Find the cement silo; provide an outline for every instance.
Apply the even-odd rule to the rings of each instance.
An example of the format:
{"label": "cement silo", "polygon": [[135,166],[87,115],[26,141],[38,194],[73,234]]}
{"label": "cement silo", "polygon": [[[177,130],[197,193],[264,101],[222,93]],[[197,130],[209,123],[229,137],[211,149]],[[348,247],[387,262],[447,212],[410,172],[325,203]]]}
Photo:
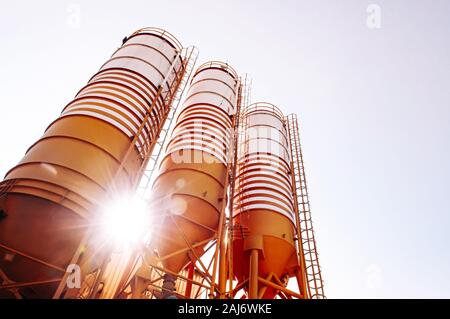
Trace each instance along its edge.
{"label": "cement silo", "polygon": [[241,129],[242,133],[238,158],[234,199],[233,222],[233,252],[234,274],[240,283],[248,282],[248,298],[273,298],[277,291],[268,286],[258,290],[259,281],[275,278],[280,282],[290,277],[299,266],[295,240],[296,233],[295,214],[291,169],[291,156],[288,133],[282,112],[272,104],[264,103],[255,103],[242,110],[241,117]]}
{"label": "cement silo", "polygon": [[195,260],[202,255],[204,246],[213,239],[219,226],[219,219],[225,199],[224,192],[226,186],[227,166],[232,134],[232,120],[236,107],[238,77],[236,73],[228,64],[212,61],[201,65],[194,74],[185,102],[176,123],[164,157],[161,162],[159,175],[153,186],[152,209],[156,220],[152,235],[151,247],[155,249],[164,267],[172,272],[177,273],[190,262]]}
{"label": "cement silo", "polygon": [[41,138],[29,148],[21,162],[9,171],[0,186],[0,268],[7,281],[18,284],[15,290],[0,290],[1,297],[12,296],[17,293],[26,298],[48,298],[52,296],[85,233],[88,226],[95,222],[98,210],[114,196],[133,191],[168,113],[172,98],[184,75],[184,61],[181,55],[182,47],[178,40],[166,31],[154,28],[144,28],[123,39],[123,44],[79,92],[74,99],[63,110],[59,118],[50,124]]}

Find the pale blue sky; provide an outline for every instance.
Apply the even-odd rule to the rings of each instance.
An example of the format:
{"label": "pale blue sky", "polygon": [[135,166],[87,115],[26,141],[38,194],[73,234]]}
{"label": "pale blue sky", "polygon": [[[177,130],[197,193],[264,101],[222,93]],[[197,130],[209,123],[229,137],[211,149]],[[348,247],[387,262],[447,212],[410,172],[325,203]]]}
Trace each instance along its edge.
{"label": "pale blue sky", "polygon": [[[450,195],[450,2],[417,0],[279,1],[59,1],[0,1],[1,59],[0,94],[1,103],[0,142],[0,176],[17,163],[28,148],[121,42],[124,36],[142,26],[159,26],[173,33],[184,44],[196,44],[200,51],[199,63],[214,58],[229,61],[240,73],[247,72],[253,76],[253,101],[264,100],[276,104],[287,113],[296,112],[301,117],[303,146],[319,252],[324,274],[326,294],[331,298],[400,297],[450,297]],[[381,6],[381,29],[368,29],[366,8],[371,2]],[[78,26],[70,16],[80,8],[80,22]]]}

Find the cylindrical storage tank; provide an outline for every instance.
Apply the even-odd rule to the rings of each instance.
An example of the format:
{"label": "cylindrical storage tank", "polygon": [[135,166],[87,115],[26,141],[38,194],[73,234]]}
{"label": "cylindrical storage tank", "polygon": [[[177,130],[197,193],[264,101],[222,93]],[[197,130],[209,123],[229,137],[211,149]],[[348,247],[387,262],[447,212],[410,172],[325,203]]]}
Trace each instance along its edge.
{"label": "cylindrical storage tank", "polygon": [[[0,185],[0,209],[3,213],[0,222],[0,267],[12,283],[42,282],[37,285],[24,286],[18,290],[21,295],[28,298],[47,298],[52,296],[58,284],[57,279],[62,277],[79,244],[89,224],[93,223],[99,210],[111,197],[132,191],[144,162],[144,158],[154,145],[170,107],[169,88],[176,88],[184,71],[183,62],[180,54],[182,47],[174,37],[165,31],[155,28],[144,28],[123,39],[123,44],[79,92],[74,99],[63,110],[60,116],[48,126],[43,136],[29,148],[21,162],[7,173],[5,179]],[[0,297],[11,296],[8,291],[0,290]],[[134,145],[132,141],[139,131],[142,132]],[[150,112],[148,123],[144,125],[144,117]],[[41,283],[49,280],[55,280],[51,283]]]}
{"label": "cylindrical storage tank", "polygon": [[[233,217],[233,251],[234,273],[240,283],[249,279],[251,252],[258,262],[253,268],[257,267],[257,276],[267,278],[272,272],[279,278],[292,275],[293,268],[297,266],[296,248],[294,238],[295,230],[294,209],[290,166],[291,164],[288,134],[282,112],[272,104],[264,103],[254,103],[241,111],[241,134],[238,157],[235,186]],[[266,289],[263,298],[273,298],[275,292],[271,289]]]}
{"label": "cylindrical storage tank", "polygon": [[219,62],[208,62],[199,67],[194,74],[187,96],[177,120],[160,167],[160,172],[153,185],[152,208],[156,220],[152,234],[151,247],[157,251],[163,265],[166,269],[177,273],[191,261],[202,255],[204,247],[218,229],[219,218],[223,202],[223,197],[226,180],[227,166],[232,130],[232,119],[236,106],[236,94],[238,79],[236,72],[229,65]]}

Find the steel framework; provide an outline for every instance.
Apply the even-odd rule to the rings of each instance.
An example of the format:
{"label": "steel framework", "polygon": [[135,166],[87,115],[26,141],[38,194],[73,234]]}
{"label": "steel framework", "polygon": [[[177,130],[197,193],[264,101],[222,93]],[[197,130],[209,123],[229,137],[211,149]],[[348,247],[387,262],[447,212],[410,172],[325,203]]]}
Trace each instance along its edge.
{"label": "steel framework", "polygon": [[[160,256],[150,250],[147,241],[129,251],[115,251],[109,245],[100,252],[90,251],[89,241],[93,233],[92,229],[88,230],[72,259],[71,264],[81,265],[83,284],[81,288],[67,288],[67,280],[70,275],[65,269],[58,269],[62,276],[54,279],[29,282],[12,282],[0,268],[1,289],[7,289],[17,298],[21,298],[17,288],[58,282],[59,284],[53,298],[136,298],[143,299],[162,298],[166,291],[173,293],[178,298],[262,298],[268,288],[276,289],[278,298],[322,299],[326,298],[311,215],[310,203],[304,165],[297,114],[292,114],[284,118],[288,133],[291,158],[291,174],[295,213],[297,254],[299,266],[295,273],[299,291],[293,291],[287,288],[287,282],[272,273],[263,278],[258,275],[258,253],[250,255],[249,279],[236,285],[233,273],[233,237],[238,236],[245,237],[248,230],[232,226],[232,218],[235,207],[233,200],[235,193],[242,185],[235,185],[238,156],[238,145],[242,144],[248,148],[249,140],[245,133],[248,123],[242,122],[242,110],[250,104],[251,79],[246,75],[239,78],[236,100],[236,112],[232,118],[233,132],[227,166],[227,173],[222,200],[218,231],[210,229],[214,234],[212,237],[192,245],[185,237],[188,248],[184,248],[165,256]],[[178,54],[161,84],[137,132],[133,137],[132,144],[123,157],[115,177],[119,175],[133,150],[137,149],[143,160],[137,179],[133,181],[133,189],[142,199],[147,200],[156,169],[160,163],[162,152],[167,142],[167,137],[173,126],[178,107],[198,57],[198,50],[193,46],[182,48],[178,41],[167,31],[161,30],[160,37],[166,37],[179,46]],[[151,119],[152,113],[158,102],[163,97],[163,105],[170,106],[156,130],[161,132],[155,144],[148,148],[144,145],[151,145],[148,135],[144,134],[144,129]],[[163,267],[162,261],[188,250],[192,262],[178,274]],[[86,258],[90,258],[95,255],[99,262],[94,266],[87,266]],[[174,71],[177,79],[165,90],[168,78]],[[12,180],[4,185],[0,197],[14,185]],[[206,248],[200,257],[196,248],[206,244]],[[179,58],[182,62],[181,72],[174,69]],[[164,278],[168,276],[176,278],[168,285]],[[12,253],[20,253],[2,245],[0,247]],[[220,68],[228,65],[213,61]],[[26,255],[25,257],[36,262],[43,262]],[[159,32],[158,29],[152,28],[151,32]],[[136,32],[146,32],[145,28]],[[238,199],[241,203],[246,197]],[[273,112],[282,112],[274,108]]]}

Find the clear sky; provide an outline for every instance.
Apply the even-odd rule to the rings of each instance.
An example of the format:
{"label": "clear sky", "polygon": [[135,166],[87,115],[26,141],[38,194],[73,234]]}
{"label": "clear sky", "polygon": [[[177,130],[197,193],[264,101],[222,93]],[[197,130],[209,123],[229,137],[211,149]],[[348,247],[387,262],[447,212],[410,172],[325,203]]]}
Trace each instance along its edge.
{"label": "clear sky", "polygon": [[[1,60],[0,83],[0,172],[2,176],[19,161],[28,147],[39,138],[47,126],[121,43],[122,37],[143,26],[161,26],[174,34],[186,45],[195,44],[200,50],[199,62],[214,59],[227,61],[241,73],[250,73],[253,79],[253,101],[273,102],[287,113],[297,112],[300,116],[306,172],[309,184],[313,217],[327,295],[331,298],[374,298],[450,297],[450,1],[438,0],[256,1],[111,1],[4,1],[0,1]],[[377,4],[381,14],[380,29],[366,21],[374,12],[367,9],[370,3]]]}

